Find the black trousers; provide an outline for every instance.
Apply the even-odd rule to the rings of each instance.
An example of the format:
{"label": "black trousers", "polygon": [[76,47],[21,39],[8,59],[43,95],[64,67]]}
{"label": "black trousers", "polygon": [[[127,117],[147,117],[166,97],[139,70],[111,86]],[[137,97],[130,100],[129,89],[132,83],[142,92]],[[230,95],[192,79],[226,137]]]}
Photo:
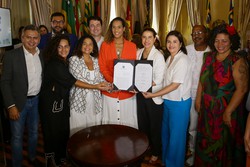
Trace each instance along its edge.
{"label": "black trousers", "polygon": [[146,99],[141,93],[137,93],[137,108],[138,126],[139,130],[146,134],[148,136],[150,144],[152,155],[156,156],[160,156],[161,154],[161,132],[162,122],[163,108],[163,104],[158,105],[154,103],[155,102],[151,99]]}
{"label": "black trousers", "polygon": [[52,112],[53,100],[49,99],[49,97],[47,98],[47,99],[44,97],[40,98],[40,118],[42,127],[44,143],[44,149],[45,153],[54,153],[56,163],[59,164],[61,160],[66,158],[66,150],[67,142],[69,138],[69,114],[70,110],[68,105],[68,101],[64,100],[66,101],[65,105],[63,105],[63,110],[59,112]]}

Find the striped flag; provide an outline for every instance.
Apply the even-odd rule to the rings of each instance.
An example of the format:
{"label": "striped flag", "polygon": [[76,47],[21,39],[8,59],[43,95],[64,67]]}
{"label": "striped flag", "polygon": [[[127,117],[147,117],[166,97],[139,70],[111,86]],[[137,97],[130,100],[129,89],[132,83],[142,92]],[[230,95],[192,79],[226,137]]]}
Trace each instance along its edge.
{"label": "striped flag", "polygon": [[210,28],[211,19],[211,15],[210,10],[211,9],[210,6],[210,0],[207,0],[206,11],[207,9],[207,15],[206,22],[207,28]]}
{"label": "striped flag", "polygon": [[88,17],[92,16],[92,1],[90,0],[86,0],[85,3],[84,15],[83,30],[84,34],[87,34],[88,32],[88,26],[87,21]]}
{"label": "striped flag", "polygon": [[81,12],[81,8],[79,0],[75,0],[75,19],[76,25],[75,23],[76,28],[76,32],[78,37],[81,37],[82,35],[81,33],[83,32],[80,30],[81,28],[81,24],[80,24],[82,21]]}
{"label": "striped flag", "polygon": [[62,13],[64,14],[67,27],[67,30],[69,33],[76,34],[75,19],[74,11],[73,7],[73,3],[72,0],[63,0],[62,3]]}
{"label": "striped flag", "polygon": [[230,0],[230,6],[228,19],[229,21],[229,25],[232,26],[233,24],[234,10],[234,0]]}

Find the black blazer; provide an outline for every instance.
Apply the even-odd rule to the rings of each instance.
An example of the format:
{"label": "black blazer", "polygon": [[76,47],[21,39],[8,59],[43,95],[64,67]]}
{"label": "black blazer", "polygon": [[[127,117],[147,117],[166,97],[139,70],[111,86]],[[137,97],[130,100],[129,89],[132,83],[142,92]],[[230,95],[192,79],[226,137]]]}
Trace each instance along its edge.
{"label": "black blazer", "polygon": [[[25,104],[27,98],[28,88],[28,80],[27,69],[24,52],[23,47],[22,47],[15,49],[8,52],[4,55],[3,64],[2,74],[1,79],[1,89],[4,101],[5,106],[6,108],[14,104],[15,104],[19,111],[23,111],[22,110]],[[41,52],[40,52],[39,56],[41,61],[42,71],[43,71],[44,65],[44,61]],[[43,76],[43,72],[42,73]]]}

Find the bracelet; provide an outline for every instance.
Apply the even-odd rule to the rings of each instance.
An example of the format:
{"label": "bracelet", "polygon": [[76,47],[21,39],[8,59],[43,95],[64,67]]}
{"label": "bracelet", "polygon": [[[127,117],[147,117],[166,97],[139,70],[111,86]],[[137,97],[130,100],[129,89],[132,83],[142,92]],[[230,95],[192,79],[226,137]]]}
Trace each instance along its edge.
{"label": "bracelet", "polygon": [[16,106],[14,105],[16,104],[14,104],[10,105],[7,109],[9,109]]}

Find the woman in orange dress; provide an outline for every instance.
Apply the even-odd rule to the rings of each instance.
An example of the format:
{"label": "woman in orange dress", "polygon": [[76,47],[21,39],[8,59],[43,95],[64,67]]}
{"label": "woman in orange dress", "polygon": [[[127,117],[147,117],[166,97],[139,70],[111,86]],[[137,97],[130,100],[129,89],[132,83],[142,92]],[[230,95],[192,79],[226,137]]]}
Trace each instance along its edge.
{"label": "woman in orange dress", "polygon": [[[101,46],[99,58],[99,62],[100,70],[104,77],[107,82],[113,83],[114,65],[114,59],[121,59],[136,60],[136,53],[137,49],[135,44],[129,41],[131,37],[127,23],[120,17],[117,17],[112,20],[110,24],[107,32],[104,38],[104,41]],[[130,126],[138,129],[137,121],[136,104],[136,98],[135,94],[127,91],[117,91],[106,92],[102,91],[103,97],[103,117],[102,124],[120,124]]]}

